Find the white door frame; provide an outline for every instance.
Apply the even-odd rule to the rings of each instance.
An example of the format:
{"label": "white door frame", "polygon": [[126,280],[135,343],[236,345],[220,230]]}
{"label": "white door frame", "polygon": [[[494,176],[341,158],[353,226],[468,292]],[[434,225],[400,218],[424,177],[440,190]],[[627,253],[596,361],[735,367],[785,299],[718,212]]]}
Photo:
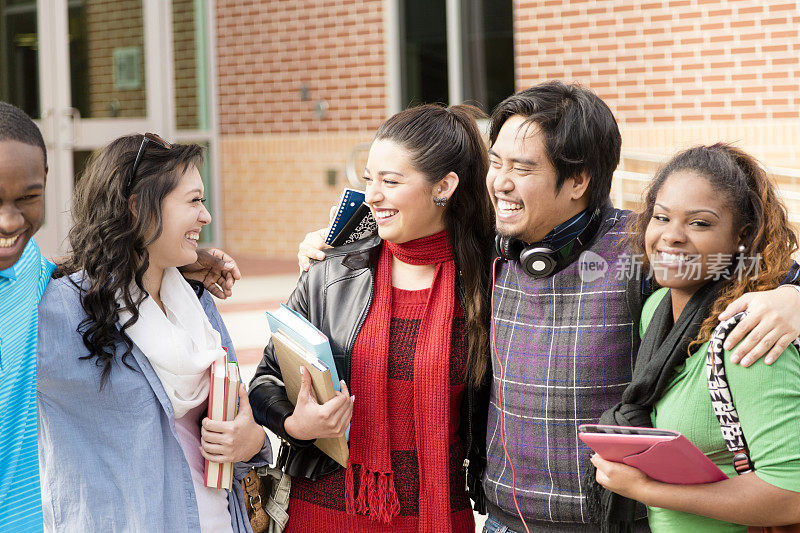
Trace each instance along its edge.
{"label": "white door frame", "polygon": [[171,3],[158,0],[142,0],[144,43],[144,59],[147,118],[82,118],[72,105],[68,27],[68,0],[37,0],[40,96],[41,118],[39,122],[47,147],[49,169],[46,190],[46,208],[45,223],[36,238],[46,256],[60,255],[68,250],[67,233],[71,225],[70,206],[74,181],[73,152],[77,150],[93,150],[120,136],[136,132],[157,131],[170,138],[174,132],[174,86],[172,64],[172,14]]}

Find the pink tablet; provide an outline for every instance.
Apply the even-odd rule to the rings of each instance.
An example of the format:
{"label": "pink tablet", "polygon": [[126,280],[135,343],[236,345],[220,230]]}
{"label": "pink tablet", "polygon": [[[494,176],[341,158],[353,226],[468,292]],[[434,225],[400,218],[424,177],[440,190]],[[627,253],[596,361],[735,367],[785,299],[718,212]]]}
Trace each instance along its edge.
{"label": "pink tablet", "polygon": [[654,428],[649,428],[587,424],[579,426],[579,438],[602,457],[608,461],[619,462],[638,468],[655,480],[673,484],[690,484],[709,483],[724,480],[728,477],[692,443],[678,432]]}

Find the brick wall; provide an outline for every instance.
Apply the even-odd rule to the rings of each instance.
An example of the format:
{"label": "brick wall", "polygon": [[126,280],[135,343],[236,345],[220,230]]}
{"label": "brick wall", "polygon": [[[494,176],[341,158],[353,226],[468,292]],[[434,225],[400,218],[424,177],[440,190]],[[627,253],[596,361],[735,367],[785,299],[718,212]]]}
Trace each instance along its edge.
{"label": "brick wall", "polygon": [[[667,156],[691,144],[733,140],[771,166],[800,167],[800,6],[785,0],[670,0],[633,2],[629,0],[514,0],[515,77],[518,90],[551,78],[579,81],[593,89],[610,105],[621,124],[623,149]],[[382,0],[297,1],[217,0],[217,56],[224,228],[226,244],[233,252],[292,257],[298,241],[310,229],[322,226],[344,183],[340,176],[351,146],[367,140],[385,117],[387,106]],[[324,98],[330,107],[324,119],[314,116],[313,102]],[[340,180],[333,186],[325,184],[325,173],[330,167],[338,171]],[[300,101],[300,88],[307,85],[310,101]]]}
{"label": "brick wall", "polygon": [[[314,0],[294,1],[218,0],[217,14],[220,126],[222,134],[333,132],[374,131],[385,117],[386,108],[382,0]],[[325,99],[329,106],[326,117],[321,120],[315,117],[312,106],[317,99]],[[304,83],[308,88],[310,101],[300,101],[300,89]]]}
{"label": "brick wall", "polygon": [[[119,103],[117,117],[145,117],[146,111],[143,36],[143,24],[141,0],[94,0],[86,4],[86,18],[87,54],[89,78],[88,83],[88,106],[90,110],[90,118],[101,118],[114,116],[111,109]],[[114,87],[113,60],[113,50],[123,47],[138,47],[140,52],[139,68],[141,84],[138,89],[118,89]]]}
{"label": "brick wall", "polygon": [[[342,162],[353,146],[370,139],[368,134],[313,134],[225,136],[221,139],[221,156],[225,164],[223,180],[223,205],[226,237],[225,246],[235,252],[250,255],[286,258],[294,257],[299,242],[307,232],[327,225],[329,208],[337,201],[344,183],[342,179]],[[337,170],[339,180],[335,186],[329,186],[323,178],[328,168]]]}
{"label": "brick wall", "polygon": [[581,81],[592,88],[611,105],[622,125],[704,121],[796,119],[800,116],[800,8],[796,2],[781,0],[670,0],[633,2],[629,0],[515,0],[515,46],[518,87],[523,88],[544,80],[556,78]]}
{"label": "brick wall", "polygon": [[[670,0],[633,2],[625,0],[515,0],[515,63],[518,90],[548,79],[562,79],[580,82],[596,91],[610,106],[619,120],[623,138],[623,152],[632,155],[621,162],[620,169],[651,174],[659,164],[647,160],[667,157],[690,146],[720,141],[733,142],[771,167],[800,168],[800,4],[783,0]],[[621,207],[636,208],[644,183],[620,175],[615,180],[615,200]],[[792,170],[774,175],[781,190],[796,196],[800,190],[800,177]],[[787,201],[793,212],[800,205],[790,197]]]}
{"label": "brick wall", "polygon": [[[216,13],[221,177],[225,246],[235,253],[291,258],[304,234],[327,223],[328,207],[335,202],[344,186],[344,165],[354,145],[368,141],[387,113],[382,0],[322,0],[286,1],[218,0]],[[325,118],[316,117],[312,104],[322,98],[329,104]],[[327,170],[335,171],[338,179],[333,186],[327,183]],[[301,101],[300,91],[305,83],[310,101]]]}

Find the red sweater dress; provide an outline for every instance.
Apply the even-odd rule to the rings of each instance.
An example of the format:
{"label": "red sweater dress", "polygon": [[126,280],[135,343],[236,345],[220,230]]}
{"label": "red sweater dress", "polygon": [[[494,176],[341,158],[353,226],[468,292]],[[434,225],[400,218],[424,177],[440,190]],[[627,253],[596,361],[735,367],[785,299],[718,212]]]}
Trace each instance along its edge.
{"label": "red sweater dress", "polygon": [[[293,478],[288,513],[290,518],[285,531],[289,533],[387,532],[400,533],[417,531],[420,475],[414,432],[414,408],[413,395],[414,355],[420,323],[424,312],[430,289],[411,291],[393,288],[388,371],[388,412],[392,468],[394,472],[394,482],[400,505],[399,516],[395,516],[390,524],[386,525],[363,516],[347,514],[345,508],[345,468],[340,469],[315,481],[304,478]],[[449,452],[449,488],[451,520],[452,533],[475,532],[475,525],[470,502],[465,490],[463,463],[466,456],[465,446],[458,433],[460,422],[461,404],[465,390],[465,371],[467,348],[464,313],[457,298],[452,331],[449,371],[450,377],[450,414],[448,432]],[[355,465],[354,477],[357,491],[359,479],[359,466]],[[353,408],[358,410],[358,397]]]}

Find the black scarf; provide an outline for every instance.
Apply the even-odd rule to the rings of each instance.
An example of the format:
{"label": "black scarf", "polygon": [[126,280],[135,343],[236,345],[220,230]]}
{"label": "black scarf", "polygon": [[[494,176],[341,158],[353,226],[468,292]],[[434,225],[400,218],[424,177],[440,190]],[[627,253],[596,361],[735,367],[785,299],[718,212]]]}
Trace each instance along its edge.
{"label": "black scarf", "polygon": [[[631,382],[624,391],[620,403],[603,413],[598,423],[608,425],[651,427],[651,407],[661,396],[673,377],[675,368],[686,359],[690,342],[697,338],[703,321],[709,314],[723,282],[714,282],[701,287],[691,298],[673,326],[673,318],[671,293],[667,293],[657,307],[641,341]],[[587,500],[590,512],[600,524],[602,532],[624,533],[632,531],[637,503],[605,489],[595,481],[596,469],[591,464],[583,480],[587,489]]]}

